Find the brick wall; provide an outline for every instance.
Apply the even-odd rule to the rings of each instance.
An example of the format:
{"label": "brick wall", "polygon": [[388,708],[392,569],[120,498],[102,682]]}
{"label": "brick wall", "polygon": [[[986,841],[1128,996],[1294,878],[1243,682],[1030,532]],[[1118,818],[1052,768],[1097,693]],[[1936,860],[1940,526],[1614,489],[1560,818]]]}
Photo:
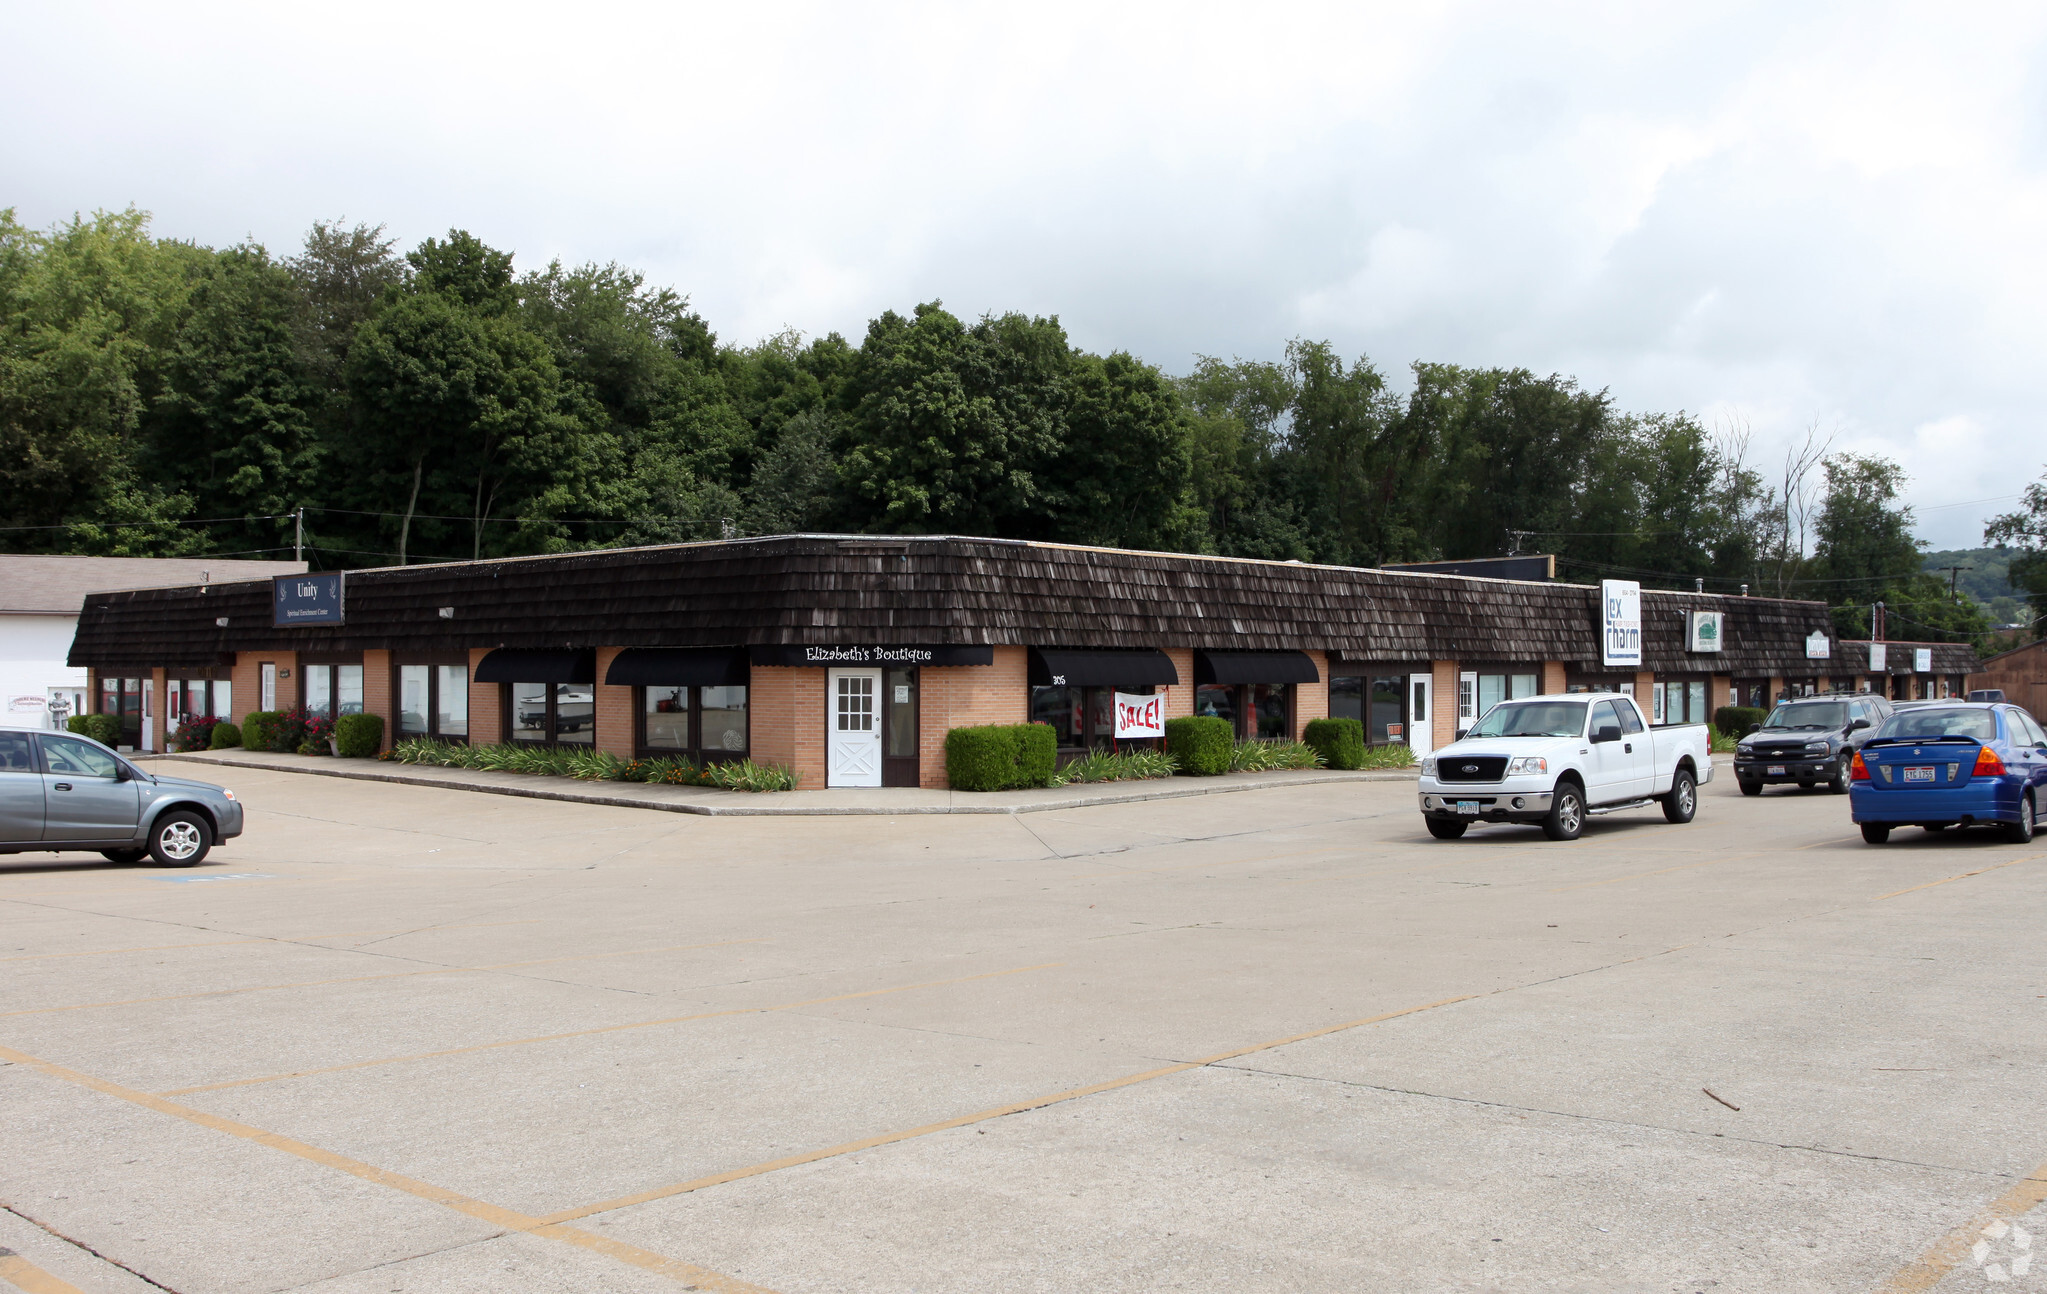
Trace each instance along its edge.
{"label": "brick wall", "polygon": [[[260,665],[265,661],[275,664],[280,675],[276,687],[276,709],[286,709],[298,704],[298,686],[296,653],[285,651],[239,652],[231,672],[232,696],[232,719],[240,726],[248,714],[261,709]],[[291,678],[282,677],[286,670],[291,672]]]}
{"label": "brick wall", "polygon": [[797,773],[805,790],[826,787],[825,739],[826,733],[825,688],[827,673],[823,668],[753,666],[749,696],[751,756],[758,762],[782,764]]}
{"label": "brick wall", "polygon": [[[919,673],[919,781],[923,787],[943,789],[949,785],[945,773],[944,742],[951,728],[1028,722],[1027,650],[1022,647],[994,647],[994,660],[990,666],[926,668]],[[821,735],[825,719],[821,692],[816,721]]]}
{"label": "brick wall", "polygon": [[393,672],[390,652],[386,650],[364,650],[363,655],[363,709],[365,713],[379,715],[383,720],[381,750],[389,750],[395,738],[398,720],[397,711],[393,693]]}
{"label": "brick wall", "polygon": [[145,718],[149,734],[146,740],[146,748],[160,752],[167,750],[168,746],[165,720],[167,672],[164,668],[151,670],[148,678],[150,685],[145,692],[145,701],[150,712]]}
{"label": "brick wall", "polygon": [[469,740],[474,746],[491,744],[505,740],[501,684],[475,682],[475,674],[483,658],[489,654],[490,648],[472,648],[469,653]]}
{"label": "brick wall", "polygon": [[1191,717],[1194,712],[1195,685],[1194,681],[1193,648],[1167,648],[1164,652],[1172,661],[1180,682],[1166,688],[1165,714],[1167,718]]}
{"label": "brick wall", "polygon": [[1306,654],[1314,664],[1319,677],[1319,682],[1296,684],[1294,690],[1293,725],[1292,737],[1297,740],[1301,739],[1306,723],[1329,716],[1329,664],[1326,651],[1308,650]]}
{"label": "brick wall", "polygon": [[1457,702],[1459,663],[1455,661],[1435,661],[1431,667],[1434,712],[1433,717],[1433,745],[1438,748],[1454,742],[1458,719]]}
{"label": "brick wall", "polygon": [[600,648],[596,650],[595,721],[595,748],[626,759],[634,756],[636,748],[632,687],[612,685],[603,682],[613,660],[623,648]]}
{"label": "brick wall", "polygon": [[1567,672],[1565,664],[1559,661],[1545,661],[1543,665],[1540,684],[1542,694],[1548,695],[1564,693],[1567,685]]}

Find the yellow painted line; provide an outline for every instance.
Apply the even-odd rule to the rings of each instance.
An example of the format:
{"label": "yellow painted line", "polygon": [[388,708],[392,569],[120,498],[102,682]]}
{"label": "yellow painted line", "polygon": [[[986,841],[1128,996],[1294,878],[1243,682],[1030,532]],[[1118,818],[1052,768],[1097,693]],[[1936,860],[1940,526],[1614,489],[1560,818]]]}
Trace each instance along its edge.
{"label": "yellow painted line", "polygon": [[1986,1227],[1997,1221],[2008,1220],[2024,1215],[2047,1198],[2047,1164],[2043,1164],[1992,1203],[1980,1214],[1950,1231],[1918,1258],[1900,1270],[1876,1294],[1921,1294],[1937,1285],[1969,1252]]}
{"label": "yellow painted line", "polygon": [[1970,878],[2024,862],[2032,861],[2037,855],[2028,855],[1942,879],[1875,896],[1871,901],[1880,901]]}
{"label": "yellow painted line", "polygon": [[110,955],[216,947],[294,943],[316,940],[425,933],[446,930],[492,928],[524,924],[538,924],[538,919],[516,921],[402,928],[288,936],[266,937],[151,946],[37,954],[0,958],[0,963],[47,959]]}
{"label": "yellow painted line", "polygon": [[761,937],[701,944],[578,955],[477,966],[443,967],[410,971],[210,990],[140,999],[120,1000],[0,1012],[0,1018],[239,995],[250,993],[438,975],[466,974],[575,961],[720,947],[764,941]]}
{"label": "yellow painted line", "polygon": [[29,1294],[85,1294],[79,1288],[48,1273],[11,1250],[0,1249],[0,1279]]}
{"label": "yellow painted line", "polygon": [[50,1077],[91,1090],[227,1135],[243,1139],[444,1207],[507,1231],[528,1233],[573,1244],[702,1288],[736,1294],[768,1294],[761,1288],[711,1270],[503,1208],[259,1128],[197,1110],[8,1048],[0,1045],[0,1059],[38,1070]]}
{"label": "yellow painted line", "polygon": [[1482,995],[1468,994],[1320,1028],[1126,1076],[926,1124],[714,1174],[548,1215],[544,1222],[565,1222],[679,1195],[734,1181],[895,1143],[1130,1086],[1298,1042],[1314,1039],[1462,1002]]}
{"label": "yellow painted line", "polygon": [[173,1096],[248,1086],[296,1078],[349,1071],[436,1058],[720,1018],[791,1010],[919,989],[952,985],[1058,967],[1064,963],[1049,963],[956,978],[849,993],[763,1007],[737,1008],[472,1045],[394,1057],[168,1090],[159,1095]]}

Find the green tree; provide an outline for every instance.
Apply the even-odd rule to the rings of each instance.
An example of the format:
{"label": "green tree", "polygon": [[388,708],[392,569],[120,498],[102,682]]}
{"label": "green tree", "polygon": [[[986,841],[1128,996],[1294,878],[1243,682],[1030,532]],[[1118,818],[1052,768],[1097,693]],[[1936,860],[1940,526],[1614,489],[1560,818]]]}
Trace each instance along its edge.
{"label": "green tree", "polygon": [[1064,500],[1058,523],[1058,537],[1074,542],[1117,547],[1166,548],[1184,533],[1194,517],[1186,499],[1192,468],[1188,425],[1171,383],[1156,369],[1121,351],[1105,357],[1081,355],[1074,358],[1068,383],[1063,452],[1046,466],[1044,485]]}
{"label": "green tree", "polygon": [[2047,474],[2040,479],[2029,483],[2023,495],[2021,508],[1994,518],[1986,524],[1985,542],[2006,545],[2015,550],[2009,564],[2009,578],[2012,584],[2025,592],[2030,602],[2032,622],[2028,627],[2028,637],[2042,637],[2043,621],[2047,621]]}

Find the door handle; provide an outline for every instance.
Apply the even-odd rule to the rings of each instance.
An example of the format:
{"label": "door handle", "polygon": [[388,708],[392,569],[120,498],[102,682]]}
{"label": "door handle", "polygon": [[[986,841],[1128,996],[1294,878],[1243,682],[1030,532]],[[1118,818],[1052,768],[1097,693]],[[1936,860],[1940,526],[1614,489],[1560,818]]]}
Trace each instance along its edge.
{"label": "door handle", "polygon": [[59,782],[54,784],[54,789],[60,791],[70,791],[73,789],[72,784],[65,782]]}
{"label": "door handle", "polygon": [[1632,753],[1632,742],[1628,743],[1624,743],[1624,753]]}

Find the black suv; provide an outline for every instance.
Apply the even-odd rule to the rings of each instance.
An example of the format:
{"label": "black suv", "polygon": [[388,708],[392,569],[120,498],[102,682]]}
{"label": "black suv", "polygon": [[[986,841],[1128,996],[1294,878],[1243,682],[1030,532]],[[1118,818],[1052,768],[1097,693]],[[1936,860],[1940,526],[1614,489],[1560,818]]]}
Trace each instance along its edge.
{"label": "black suv", "polygon": [[1853,755],[1893,711],[1889,700],[1873,695],[1807,697],[1779,703],[1764,724],[1754,727],[1737,743],[1735,773],[1742,795],[1759,795],[1766,783],[1794,782],[1807,790],[1823,782],[1836,794],[1848,793]]}

